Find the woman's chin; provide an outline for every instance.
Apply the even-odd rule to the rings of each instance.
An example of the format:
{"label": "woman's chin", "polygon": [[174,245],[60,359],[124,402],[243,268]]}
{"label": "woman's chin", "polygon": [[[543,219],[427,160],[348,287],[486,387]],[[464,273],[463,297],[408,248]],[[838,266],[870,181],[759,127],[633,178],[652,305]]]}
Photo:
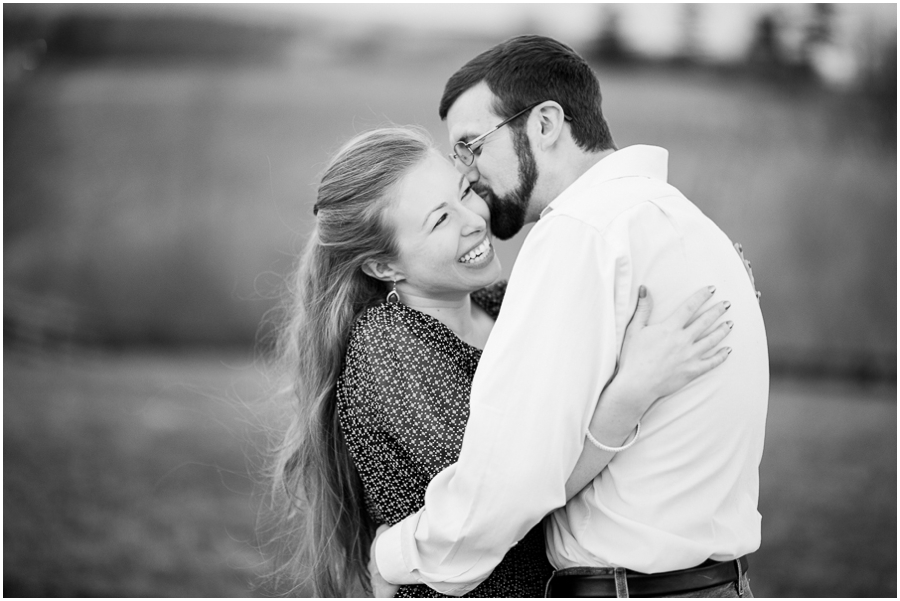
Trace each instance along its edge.
{"label": "woman's chin", "polygon": [[500,260],[495,256],[477,268],[467,268],[467,278],[471,283],[472,291],[480,289],[491,285],[498,281],[502,274],[502,270]]}

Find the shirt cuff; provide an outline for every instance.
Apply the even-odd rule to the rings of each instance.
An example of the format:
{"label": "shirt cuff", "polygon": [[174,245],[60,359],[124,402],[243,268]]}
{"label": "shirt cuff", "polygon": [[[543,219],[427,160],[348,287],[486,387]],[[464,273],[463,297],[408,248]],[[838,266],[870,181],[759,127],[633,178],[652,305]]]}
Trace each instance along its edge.
{"label": "shirt cuff", "polygon": [[399,585],[406,584],[419,584],[420,582],[411,572],[411,568],[407,566],[403,558],[402,541],[402,533],[405,523],[411,520],[417,521],[418,514],[412,514],[400,522],[394,525],[378,537],[375,549],[375,558],[379,573],[388,582]]}

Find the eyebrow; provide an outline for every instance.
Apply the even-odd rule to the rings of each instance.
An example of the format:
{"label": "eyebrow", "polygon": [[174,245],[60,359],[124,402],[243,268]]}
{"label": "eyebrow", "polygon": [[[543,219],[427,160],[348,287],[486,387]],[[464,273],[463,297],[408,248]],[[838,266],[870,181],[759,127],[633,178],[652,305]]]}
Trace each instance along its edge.
{"label": "eyebrow", "polygon": [[428,212],[423,222],[422,226],[425,227],[428,221],[428,220],[433,213],[447,206],[447,202],[442,202],[442,203],[433,208],[432,210]]}
{"label": "eyebrow", "polygon": [[468,131],[462,134],[457,140],[457,142],[463,142],[467,143],[476,138],[481,134]]}

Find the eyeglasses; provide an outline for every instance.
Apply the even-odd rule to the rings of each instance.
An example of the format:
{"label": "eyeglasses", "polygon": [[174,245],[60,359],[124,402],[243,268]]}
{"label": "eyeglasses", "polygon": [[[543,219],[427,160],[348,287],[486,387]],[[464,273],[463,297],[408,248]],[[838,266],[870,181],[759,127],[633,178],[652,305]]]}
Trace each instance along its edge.
{"label": "eyeglasses", "polygon": [[[473,166],[477,151],[480,155],[480,149],[483,144],[486,137],[512,121],[518,117],[526,113],[544,101],[540,101],[530,105],[512,116],[506,119],[489,131],[477,137],[469,142],[459,141],[453,147],[454,153],[449,155],[452,160],[459,159],[465,166]],[[572,121],[571,117],[565,116],[565,120]]]}

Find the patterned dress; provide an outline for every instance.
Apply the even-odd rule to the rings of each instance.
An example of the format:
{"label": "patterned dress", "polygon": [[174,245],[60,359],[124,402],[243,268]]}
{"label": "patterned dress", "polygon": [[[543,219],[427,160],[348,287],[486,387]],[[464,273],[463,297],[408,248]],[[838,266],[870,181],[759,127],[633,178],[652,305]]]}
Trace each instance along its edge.
{"label": "patterned dress", "polygon": [[[337,393],[339,415],[344,436],[362,481],[368,510],[375,522],[393,525],[423,507],[426,488],[431,479],[458,458],[469,413],[469,397],[472,380],[481,355],[481,350],[466,344],[437,319],[401,304],[386,303],[367,310],[352,329]],[[489,577],[466,596],[473,597],[541,597],[552,569],[546,557],[542,527],[538,525],[513,547]],[[504,281],[472,294],[472,299],[495,320],[507,285]],[[440,597],[444,596],[424,585],[400,586],[397,597]]]}

